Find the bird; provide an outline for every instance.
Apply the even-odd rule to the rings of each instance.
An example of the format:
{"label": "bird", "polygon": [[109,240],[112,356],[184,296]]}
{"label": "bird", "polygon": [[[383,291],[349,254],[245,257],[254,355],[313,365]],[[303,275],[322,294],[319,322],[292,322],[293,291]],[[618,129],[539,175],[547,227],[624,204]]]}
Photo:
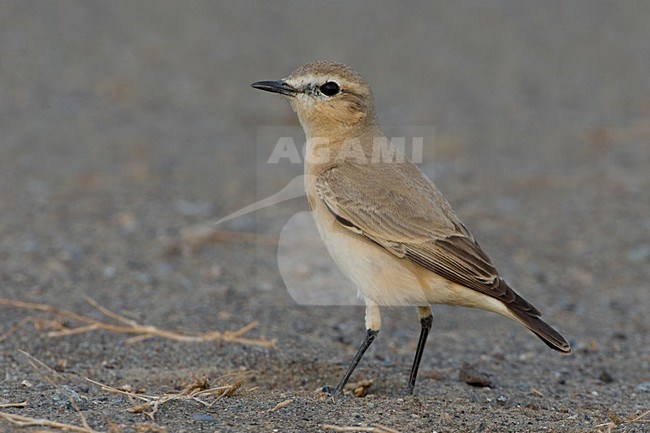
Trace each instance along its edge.
{"label": "bird", "polygon": [[416,306],[420,324],[420,334],[408,382],[408,393],[413,394],[420,362],[433,321],[431,305],[442,304],[483,309],[509,318],[525,326],[551,348],[562,353],[570,353],[570,346],[563,336],[541,319],[541,313],[511,288],[498,272],[490,259],[432,181],[387,138],[379,126],[373,93],[364,78],[353,69],[341,63],[329,61],[313,61],[297,68],[286,79],[254,82],[253,88],[278,94],[288,99],[305,133],[304,182],[308,203],[319,234],[333,260],[356,288],[365,305],[366,334],[346,372],[336,386],[322,389],[334,398],[339,395],[366,351],[378,335],[381,325],[380,308],[386,306]]}

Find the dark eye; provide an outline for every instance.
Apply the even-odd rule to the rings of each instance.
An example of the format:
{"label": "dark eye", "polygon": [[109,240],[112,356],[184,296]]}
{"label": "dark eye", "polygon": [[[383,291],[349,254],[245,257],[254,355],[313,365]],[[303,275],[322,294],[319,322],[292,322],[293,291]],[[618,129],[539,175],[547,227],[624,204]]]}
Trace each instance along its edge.
{"label": "dark eye", "polygon": [[330,81],[320,86],[320,90],[324,95],[328,96],[332,96],[337,94],[340,90],[339,85],[335,82]]}

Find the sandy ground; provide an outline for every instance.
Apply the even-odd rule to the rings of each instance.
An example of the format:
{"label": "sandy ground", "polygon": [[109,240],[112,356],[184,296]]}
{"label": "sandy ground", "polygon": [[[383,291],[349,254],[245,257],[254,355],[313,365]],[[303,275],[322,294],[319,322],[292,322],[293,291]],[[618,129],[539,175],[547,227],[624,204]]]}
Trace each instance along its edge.
{"label": "sandy ground", "polygon": [[[79,416],[66,395],[72,397],[92,428],[100,431],[319,432],[324,424],[359,427],[380,424],[402,432],[453,432],[606,431],[600,424],[616,421],[615,432],[642,432],[648,424],[623,422],[650,410],[650,174],[650,4],[641,2],[471,3],[450,2],[416,6],[336,2],[309,5],[298,2],[53,2],[5,1],[0,10],[0,298],[55,306],[106,321],[84,296],[139,323],[185,332],[234,331],[256,320],[259,324],[244,336],[277,341],[274,349],[227,342],[184,343],[158,337],[128,344],[128,335],[100,330],[51,339],[46,333],[80,326],[79,322],[25,309],[0,305],[0,404],[27,401],[27,408],[0,408],[4,412],[80,425]],[[287,222],[307,207],[300,197],[225,224],[222,229],[264,237],[203,238],[198,229],[286,185],[301,168],[261,165],[275,144],[260,138],[260,126],[297,126],[295,116],[284,102],[248,87],[255,80],[281,78],[303,62],[329,58],[353,65],[372,83],[383,124],[435,127],[435,139],[424,147],[423,169],[433,177],[511,285],[543,311],[546,319],[566,335],[575,349],[570,356],[559,356],[516,324],[488,313],[436,306],[433,329],[414,396],[405,395],[406,381],[420,326],[412,309],[386,310],[383,330],[352,379],[374,381],[368,396],[329,401],[315,390],[336,383],[363,337],[363,309],[357,306],[309,306],[297,304],[279,272],[277,242]],[[145,414],[128,411],[133,405],[126,396],[107,392],[84,378],[151,395],[178,392],[202,375],[215,387],[243,380],[239,390],[208,407],[186,399],[161,404],[152,423]],[[308,230],[289,240],[302,249],[296,264],[306,290],[326,297],[339,276]],[[473,387],[458,379],[465,362],[490,378],[491,387]],[[37,371],[22,350],[55,370],[58,377],[42,367]],[[0,419],[0,433],[19,429]],[[289,400],[288,406],[269,412],[274,405]]]}

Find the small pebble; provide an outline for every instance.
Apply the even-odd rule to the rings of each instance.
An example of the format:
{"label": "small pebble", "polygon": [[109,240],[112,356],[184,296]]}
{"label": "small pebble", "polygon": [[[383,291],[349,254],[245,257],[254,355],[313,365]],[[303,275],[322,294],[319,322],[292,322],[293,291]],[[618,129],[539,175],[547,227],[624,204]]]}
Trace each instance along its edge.
{"label": "small pebble", "polygon": [[205,422],[217,422],[216,418],[210,415],[206,414],[195,414],[191,417],[194,421]]}
{"label": "small pebble", "polygon": [[[67,409],[72,409],[87,410],[89,402],[88,398],[84,396],[80,396],[75,390],[70,387],[66,385],[61,385],[57,390],[52,397],[52,399],[59,407]],[[76,408],[73,406],[76,405]]]}
{"label": "small pebble", "polygon": [[464,363],[459,372],[459,380],[468,384],[472,386],[481,387],[489,387],[493,384],[486,373],[480,372],[474,367],[468,363]]}
{"label": "small pebble", "polygon": [[601,374],[599,376],[599,380],[605,383],[611,383],[615,380],[614,379],[610,373],[608,371],[604,370],[603,370]]}
{"label": "small pebble", "polygon": [[635,390],[638,391],[648,393],[650,393],[650,382],[643,382],[641,383],[635,387]]}
{"label": "small pebble", "polygon": [[117,269],[113,266],[106,266],[103,271],[104,277],[111,279],[115,277],[117,273]]}

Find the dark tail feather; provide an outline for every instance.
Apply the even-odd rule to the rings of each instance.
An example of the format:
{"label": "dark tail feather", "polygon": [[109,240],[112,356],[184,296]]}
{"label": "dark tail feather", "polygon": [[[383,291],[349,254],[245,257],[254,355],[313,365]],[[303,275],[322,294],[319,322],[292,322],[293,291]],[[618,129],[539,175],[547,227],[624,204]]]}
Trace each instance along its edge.
{"label": "dark tail feather", "polygon": [[571,348],[567,341],[554,329],[542,320],[536,315],[531,315],[530,312],[518,310],[512,307],[511,311],[528,329],[534,333],[541,339],[551,348],[560,352],[567,353],[571,353]]}

